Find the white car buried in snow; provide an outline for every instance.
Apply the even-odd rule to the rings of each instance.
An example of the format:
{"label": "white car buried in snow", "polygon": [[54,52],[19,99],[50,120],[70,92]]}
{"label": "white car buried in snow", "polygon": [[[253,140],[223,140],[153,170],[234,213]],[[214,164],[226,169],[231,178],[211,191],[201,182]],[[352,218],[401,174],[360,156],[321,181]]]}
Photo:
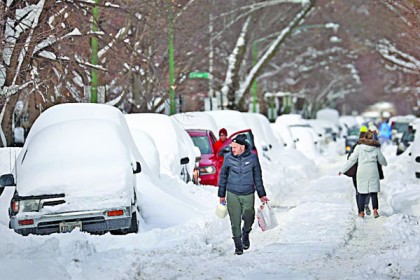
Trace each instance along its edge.
{"label": "white car buried in snow", "polygon": [[16,160],[13,174],[5,174],[0,177],[0,194],[5,186],[15,186],[15,192],[9,208],[10,227],[22,235],[35,234],[46,234],[71,231],[75,228],[92,233],[103,233],[109,231],[116,231],[125,233],[138,231],[138,218],[139,212],[137,202],[136,173],[140,173],[140,162],[144,162],[134,144],[122,113],[114,107],[94,104],[65,104],[55,106],[47,110],[38,118],[29,134],[24,146]]}

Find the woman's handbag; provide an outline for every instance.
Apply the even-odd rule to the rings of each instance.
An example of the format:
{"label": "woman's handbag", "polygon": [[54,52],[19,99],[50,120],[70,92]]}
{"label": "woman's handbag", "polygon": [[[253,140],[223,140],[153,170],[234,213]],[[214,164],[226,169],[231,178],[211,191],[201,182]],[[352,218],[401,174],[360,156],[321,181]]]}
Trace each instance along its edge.
{"label": "woman's handbag", "polygon": [[384,175],[383,171],[382,166],[378,161],[377,163],[379,176],[380,180],[384,179]]}
{"label": "woman's handbag", "polygon": [[347,176],[351,177],[355,177],[357,172],[358,163],[356,162],[350,169],[343,173]]}
{"label": "woman's handbag", "polygon": [[[345,175],[351,177],[355,177],[357,172],[358,165],[357,161],[349,170],[344,173]],[[384,175],[382,167],[382,165],[377,162],[378,171],[380,180],[384,179]]]}
{"label": "woman's handbag", "polygon": [[273,211],[269,205],[267,204],[269,203],[263,203],[257,210],[257,216],[258,224],[262,231],[263,231],[269,230],[274,228],[279,225],[278,224],[276,217]]}
{"label": "woman's handbag", "polygon": [[220,218],[222,219],[226,217],[228,211],[227,210],[227,206],[225,202],[221,203],[218,203],[217,207],[216,208],[216,215]]}

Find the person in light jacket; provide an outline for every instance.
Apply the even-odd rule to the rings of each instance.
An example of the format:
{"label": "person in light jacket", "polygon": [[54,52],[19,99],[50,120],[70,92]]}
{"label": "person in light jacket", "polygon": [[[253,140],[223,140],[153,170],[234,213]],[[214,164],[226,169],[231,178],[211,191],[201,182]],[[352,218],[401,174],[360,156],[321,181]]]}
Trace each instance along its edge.
{"label": "person in light jacket", "polygon": [[370,194],[372,201],[372,205],[374,212],[374,217],[379,218],[378,207],[378,198],[377,193],[380,192],[380,178],[378,168],[378,163],[381,165],[386,166],[387,162],[379,147],[373,143],[374,133],[370,130],[368,130],[365,135],[365,139],[359,139],[360,145],[357,145],[354,151],[346,163],[343,169],[339,174],[340,175],[348,170],[356,163],[358,163],[357,176],[356,174],[357,187],[359,194],[358,206],[359,216],[363,218],[365,214],[364,211],[364,206],[367,196]]}
{"label": "person in light jacket", "polygon": [[[356,198],[356,205],[358,205],[359,195],[359,193],[357,189],[357,185],[356,174],[353,175],[355,176],[352,176],[353,185],[355,189],[356,193],[355,200]],[[369,194],[366,198],[364,210],[367,215],[370,215],[371,213],[369,206],[370,197]],[[368,130],[366,126],[361,126],[360,130],[359,139],[364,139],[367,131]],[[352,147],[349,152],[347,159],[349,159],[351,155],[354,151],[357,145],[361,144],[358,140]],[[380,146],[378,141],[378,146]]]}

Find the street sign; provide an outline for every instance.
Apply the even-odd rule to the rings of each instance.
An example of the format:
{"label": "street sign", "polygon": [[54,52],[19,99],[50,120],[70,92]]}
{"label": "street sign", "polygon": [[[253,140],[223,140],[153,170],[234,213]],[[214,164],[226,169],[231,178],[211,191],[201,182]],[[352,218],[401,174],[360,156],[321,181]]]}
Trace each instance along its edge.
{"label": "street sign", "polygon": [[208,79],[209,77],[209,73],[207,72],[190,72],[189,74],[189,78],[193,79],[196,78]]}

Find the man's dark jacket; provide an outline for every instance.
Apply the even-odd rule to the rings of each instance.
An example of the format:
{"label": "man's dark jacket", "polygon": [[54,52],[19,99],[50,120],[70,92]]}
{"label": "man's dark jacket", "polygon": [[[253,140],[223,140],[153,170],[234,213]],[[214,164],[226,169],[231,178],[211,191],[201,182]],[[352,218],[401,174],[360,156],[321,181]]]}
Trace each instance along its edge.
{"label": "man's dark jacket", "polygon": [[219,186],[218,195],[220,197],[226,197],[226,190],[237,195],[248,195],[254,193],[257,189],[258,196],[261,197],[266,196],[265,190],[263,185],[261,167],[257,156],[251,152],[248,145],[246,149],[242,154],[235,156],[231,153],[226,155],[220,172],[218,186]]}

